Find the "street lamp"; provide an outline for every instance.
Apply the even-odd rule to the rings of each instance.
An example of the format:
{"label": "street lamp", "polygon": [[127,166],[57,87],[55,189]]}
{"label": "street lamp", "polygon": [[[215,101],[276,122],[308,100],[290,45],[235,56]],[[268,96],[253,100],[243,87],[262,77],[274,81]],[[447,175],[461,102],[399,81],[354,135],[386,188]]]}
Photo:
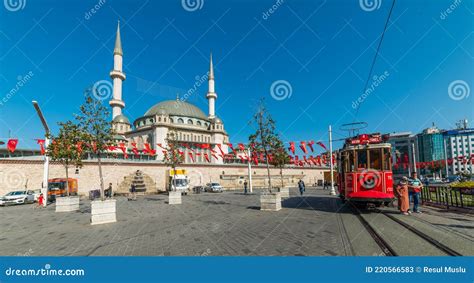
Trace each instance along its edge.
{"label": "street lamp", "polygon": [[[248,165],[248,171],[249,187],[249,192],[252,193],[253,193],[252,176],[251,172],[252,168],[250,159],[249,160]],[[249,158],[250,158],[251,155],[251,150],[249,146],[248,150],[248,154]]]}
{"label": "street lamp", "polygon": [[329,145],[330,151],[329,149],[330,159],[330,172],[331,186],[330,195],[336,195],[336,192],[334,186],[334,172],[333,157],[332,138],[332,127],[330,124],[329,129]]}
{"label": "street lamp", "polygon": [[[43,206],[45,207],[47,206],[48,198],[48,186],[49,164],[49,156],[45,153],[44,160],[43,178],[42,187],[42,191],[41,189],[45,202],[44,200]],[[39,106],[37,101],[32,101],[32,103],[43,125],[45,132],[45,138],[44,147],[47,149],[49,145],[49,140],[50,130],[42,112]]]}

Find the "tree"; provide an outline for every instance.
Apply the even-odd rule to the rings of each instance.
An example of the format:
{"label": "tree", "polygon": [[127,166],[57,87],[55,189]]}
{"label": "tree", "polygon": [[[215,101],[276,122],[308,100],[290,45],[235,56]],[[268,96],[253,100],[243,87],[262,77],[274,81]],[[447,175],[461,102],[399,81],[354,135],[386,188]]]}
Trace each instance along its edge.
{"label": "tree", "polygon": [[270,170],[270,153],[277,153],[283,147],[283,143],[276,132],[275,122],[265,107],[264,100],[262,99],[259,106],[257,111],[254,115],[253,120],[257,127],[257,129],[255,133],[249,136],[249,141],[253,146],[255,151],[264,154],[267,171],[268,178],[269,182],[269,186],[268,190],[271,194],[272,190],[272,184]]}
{"label": "tree", "polygon": [[176,168],[184,162],[184,155],[180,149],[181,144],[178,139],[178,135],[176,129],[169,129],[171,130],[167,133],[166,142],[167,143],[164,148],[166,152],[164,156],[163,161],[166,165],[172,169],[173,173],[173,178],[172,182],[171,187],[176,192],[176,187],[175,183],[176,177]]}
{"label": "tree", "polygon": [[101,200],[105,200],[104,191],[104,184],[101,160],[101,155],[106,152],[108,148],[112,143],[114,132],[113,134],[112,123],[107,118],[109,114],[108,108],[102,104],[103,100],[95,99],[99,97],[92,92],[96,91],[89,88],[85,92],[85,100],[84,104],[80,106],[80,114],[76,114],[76,118],[80,129],[83,133],[84,141],[88,146],[86,148],[87,152],[97,156],[99,172],[99,176],[101,196]]}
{"label": "tree", "polygon": [[63,123],[57,123],[60,127],[58,135],[49,137],[53,142],[48,146],[47,155],[51,157],[51,160],[59,163],[64,166],[66,174],[66,188],[67,196],[71,195],[70,194],[69,189],[69,180],[68,170],[70,166],[81,167],[82,165],[82,154],[81,149],[77,146],[79,142],[81,142],[83,138],[83,134],[77,125],[70,121]]}
{"label": "tree", "polygon": [[272,153],[271,164],[276,167],[280,169],[281,188],[285,187],[284,186],[283,175],[283,169],[287,163],[288,164],[289,164],[291,160],[289,154],[288,154],[282,141],[277,138],[274,144],[274,148]]}

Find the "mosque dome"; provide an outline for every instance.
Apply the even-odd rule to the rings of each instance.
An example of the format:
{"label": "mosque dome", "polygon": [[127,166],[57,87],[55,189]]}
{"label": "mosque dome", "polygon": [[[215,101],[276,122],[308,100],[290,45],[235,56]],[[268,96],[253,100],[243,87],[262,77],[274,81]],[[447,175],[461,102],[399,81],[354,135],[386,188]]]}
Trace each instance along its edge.
{"label": "mosque dome", "polygon": [[130,125],[131,125],[130,121],[129,120],[126,116],[122,115],[117,115],[113,120],[113,122],[118,123],[124,123]]}
{"label": "mosque dome", "polygon": [[144,116],[164,115],[163,114],[174,116],[181,116],[201,119],[204,120],[208,120],[207,115],[200,109],[194,105],[183,101],[173,100],[168,100],[159,103],[150,108],[145,114]]}

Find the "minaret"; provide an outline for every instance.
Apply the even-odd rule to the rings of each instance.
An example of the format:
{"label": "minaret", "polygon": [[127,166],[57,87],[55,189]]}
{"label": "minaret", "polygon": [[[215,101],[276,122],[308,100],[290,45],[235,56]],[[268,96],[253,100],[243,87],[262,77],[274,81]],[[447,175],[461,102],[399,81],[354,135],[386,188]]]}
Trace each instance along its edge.
{"label": "minaret", "polygon": [[122,70],[123,53],[122,48],[120,34],[120,22],[118,22],[115,45],[114,50],[114,69],[110,72],[110,76],[113,81],[113,97],[109,103],[112,108],[112,115],[113,115],[112,119],[122,114],[122,110],[125,106],[125,104],[122,100],[122,83],[126,78],[126,77]]}
{"label": "minaret", "polygon": [[217,99],[217,95],[215,91],[215,87],[214,74],[212,57],[212,53],[211,52],[210,59],[210,65],[208,81],[208,90],[207,97],[209,105],[209,118],[211,119],[215,118],[215,100]]}

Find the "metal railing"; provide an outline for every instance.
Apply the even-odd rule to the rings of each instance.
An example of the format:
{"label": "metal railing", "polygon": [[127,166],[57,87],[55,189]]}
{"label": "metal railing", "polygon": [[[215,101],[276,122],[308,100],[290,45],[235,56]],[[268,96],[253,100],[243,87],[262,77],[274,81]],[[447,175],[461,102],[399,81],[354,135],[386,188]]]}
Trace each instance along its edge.
{"label": "metal railing", "polygon": [[429,185],[424,187],[421,193],[422,204],[434,204],[440,206],[446,207],[446,209],[455,208],[474,209],[474,188],[460,188],[452,187],[449,185]]}

